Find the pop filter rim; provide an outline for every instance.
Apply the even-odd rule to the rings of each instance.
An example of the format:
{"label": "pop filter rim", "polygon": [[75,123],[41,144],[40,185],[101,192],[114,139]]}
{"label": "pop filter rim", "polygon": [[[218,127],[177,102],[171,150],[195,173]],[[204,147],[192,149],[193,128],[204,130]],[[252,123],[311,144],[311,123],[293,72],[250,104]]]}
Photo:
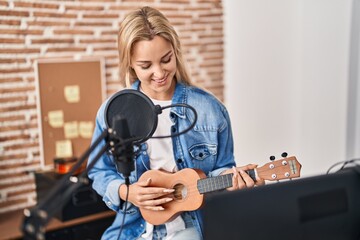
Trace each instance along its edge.
{"label": "pop filter rim", "polygon": [[[141,92],[137,90],[133,89],[125,89],[118,92],[111,96],[106,104],[105,109],[105,123],[107,128],[112,128],[112,122],[113,118],[119,115],[127,116],[123,113],[116,114],[111,116],[108,116],[112,114],[109,114],[109,110],[112,104],[116,99],[122,95],[126,95],[130,94],[133,97],[139,98],[145,102],[147,107],[150,112],[152,112],[152,117],[153,125],[150,131],[141,136],[132,136],[133,139],[134,137],[133,143],[137,143],[139,144],[144,142],[150,138],[154,133],[157,127],[158,120],[157,115],[158,115],[154,104],[150,98]],[[132,135],[131,131],[130,130],[130,135]],[[126,104],[128,103],[124,103],[122,104]],[[132,119],[128,120],[129,121]]]}

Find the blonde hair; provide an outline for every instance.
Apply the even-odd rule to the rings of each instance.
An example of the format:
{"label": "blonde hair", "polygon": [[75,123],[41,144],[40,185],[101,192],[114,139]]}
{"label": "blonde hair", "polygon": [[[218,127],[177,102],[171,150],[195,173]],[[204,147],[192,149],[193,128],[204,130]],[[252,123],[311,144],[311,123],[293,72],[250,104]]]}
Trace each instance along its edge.
{"label": "blonde hair", "polygon": [[146,40],[151,40],[156,36],[160,36],[170,42],[173,48],[177,66],[177,70],[175,75],[176,81],[181,82],[187,85],[191,85],[189,75],[185,66],[182,54],[180,41],[176,32],[166,17],[156,9],[146,6],[132,12],[127,15],[121,24],[118,36],[119,65],[120,69],[120,80],[126,87],[130,87],[133,82],[137,79],[137,77],[134,71],[131,67],[131,56],[134,44],[139,41]]}

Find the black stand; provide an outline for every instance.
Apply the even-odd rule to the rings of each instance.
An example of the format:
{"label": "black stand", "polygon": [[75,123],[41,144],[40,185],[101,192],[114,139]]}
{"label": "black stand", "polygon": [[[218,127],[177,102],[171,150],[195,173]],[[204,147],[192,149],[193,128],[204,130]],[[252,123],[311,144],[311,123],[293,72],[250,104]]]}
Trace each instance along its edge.
{"label": "black stand", "polygon": [[[108,129],[103,131],[101,135],[97,138],[89,148],[79,159],[69,172],[60,179],[57,186],[53,188],[43,200],[31,209],[25,209],[24,212],[25,217],[21,229],[24,235],[24,240],[41,240],[45,239],[45,227],[56,212],[62,207],[65,200],[68,200],[72,193],[81,186],[88,183],[87,175],[89,170],[94,166],[97,161],[104,153],[112,148],[114,149],[116,145],[122,146],[122,141],[117,137],[112,129]],[[81,166],[88,157],[100,143],[103,139],[107,142],[96,155],[93,160],[81,174],[77,176],[73,176],[74,172]],[[128,146],[132,144],[127,144]]]}

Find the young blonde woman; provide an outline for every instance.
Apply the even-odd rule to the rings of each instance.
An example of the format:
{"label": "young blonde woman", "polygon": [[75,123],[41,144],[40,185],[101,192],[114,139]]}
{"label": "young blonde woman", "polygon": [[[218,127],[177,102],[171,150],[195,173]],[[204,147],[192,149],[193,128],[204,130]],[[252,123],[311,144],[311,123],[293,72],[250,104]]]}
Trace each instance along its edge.
{"label": "young blonde woman", "polygon": [[[195,127],[185,134],[176,137],[161,139],[150,139],[140,147],[141,151],[136,154],[135,161],[135,170],[131,173],[126,217],[123,226],[122,221],[124,213],[127,190],[124,178],[118,173],[113,159],[110,155],[104,154],[89,172],[89,176],[93,181],[93,187],[103,198],[108,207],[118,213],[113,223],[103,234],[103,239],[117,239],[122,226],[121,239],[188,239],[195,240],[203,238],[201,212],[197,210],[183,213],[171,221],[155,226],[145,221],[140,214],[139,208],[146,208],[155,212],[165,210],[161,205],[174,200],[168,195],[175,190],[159,187],[150,187],[151,179],[138,181],[139,177],[146,171],[150,169],[160,169],[170,172],[175,172],[185,168],[193,168],[200,169],[209,177],[217,176],[221,174],[234,173],[230,190],[254,186],[254,182],[244,171],[257,167],[251,164],[243,167],[235,167],[233,151],[233,139],[229,116],[225,107],[212,95],[192,85],[183,60],[179,38],[177,34],[165,16],[157,10],[150,7],[143,7],[128,14],[121,25],[118,37],[118,43],[121,79],[127,87],[140,91],[149,97],[154,103],[162,106],[178,103],[185,103],[196,109],[198,117]],[[154,135],[168,135],[186,129],[192,122],[192,112],[182,107],[173,107],[159,115],[158,126]],[[96,139],[106,127],[105,122],[105,102],[98,111],[93,139]],[[89,164],[92,160],[93,155],[89,159]],[[258,183],[264,183],[259,178]]]}

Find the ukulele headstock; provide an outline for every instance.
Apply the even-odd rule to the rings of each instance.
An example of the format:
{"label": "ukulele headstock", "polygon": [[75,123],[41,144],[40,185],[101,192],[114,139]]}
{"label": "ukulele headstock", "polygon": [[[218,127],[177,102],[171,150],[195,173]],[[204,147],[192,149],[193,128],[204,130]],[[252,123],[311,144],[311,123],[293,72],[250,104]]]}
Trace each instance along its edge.
{"label": "ukulele headstock", "polygon": [[281,159],[275,160],[275,157],[271,156],[270,158],[271,162],[267,163],[261,167],[257,167],[257,173],[259,177],[264,179],[267,180],[273,181],[286,179],[290,179],[300,177],[301,165],[298,161],[295,156],[293,156],[287,157],[287,156],[286,152],[282,154],[283,159]]}

